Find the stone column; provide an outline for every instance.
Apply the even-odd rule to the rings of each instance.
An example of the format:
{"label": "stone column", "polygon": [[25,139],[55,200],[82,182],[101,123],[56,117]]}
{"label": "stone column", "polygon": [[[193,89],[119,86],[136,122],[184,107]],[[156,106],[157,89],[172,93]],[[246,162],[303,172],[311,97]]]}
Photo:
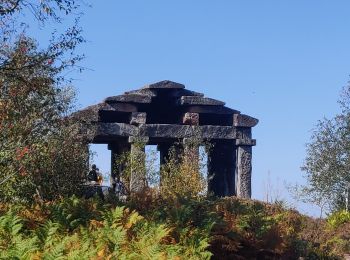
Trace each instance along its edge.
{"label": "stone column", "polygon": [[129,137],[129,142],[131,145],[131,152],[130,156],[131,164],[130,188],[130,192],[137,193],[142,192],[145,188],[147,185],[146,175],[146,171],[145,158],[146,158],[145,151],[145,146],[149,139],[148,137]]}
{"label": "stone column", "polygon": [[169,159],[170,153],[169,155],[170,150],[174,144],[172,143],[162,143],[157,145],[157,148],[160,153],[160,167],[162,167]]}
{"label": "stone column", "polygon": [[194,138],[184,138],[183,141],[183,155],[181,159],[186,163],[188,163],[195,164],[198,168],[199,170],[199,140],[198,140]]}
{"label": "stone column", "polygon": [[[200,141],[197,136],[193,136],[193,137],[183,139],[183,151],[184,155],[183,160],[193,163],[196,163],[199,167],[199,149]],[[190,113],[188,112],[183,115],[183,124],[187,125],[198,126],[199,124],[199,114],[197,113]]]}
{"label": "stone column", "polygon": [[208,192],[220,197],[227,196],[231,196],[235,195],[235,180],[236,158],[236,147],[234,142],[229,140],[219,140],[213,142],[208,152],[208,160],[207,164],[208,170]]}
{"label": "stone column", "polygon": [[233,114],[233,124],[237,129],[238,139],[236,140],[237,150],[237,158],[236,181],[237,179],[236,192],[237,196],[243,198],[251,198],[251,186],[252,164],[252,146],[256,146],[256,141],[252,139],[251,129],[258,124],[259,120],[255,118],[242,114]]}
{"label": "stone column", "polygon": [[[115,143],[111,143],[108,145],[108,149],[111,150],[111,178],[114,179],[118,176],[121,176],[126,167],[127,166],[123,165],[127,162],[122,162],[121,159],[125,159],[126,160],[128,158],[122,158],[120,157],[124,155],[127,156],[127,154],[130,150],[130,145],[126,142],[113,142]],[[113,189],[115,188],[112,185]],[[111,185],[113,184],[112,182]]]}
{"label": "stone column", "polygon": [[236,140],[236,145],[238,146],[237,151],[237,187],[236,185],[237,196],[241,198],[251,198],[251,186],[252,164],[252,146],[255,145],[255,140],[241,140]]}

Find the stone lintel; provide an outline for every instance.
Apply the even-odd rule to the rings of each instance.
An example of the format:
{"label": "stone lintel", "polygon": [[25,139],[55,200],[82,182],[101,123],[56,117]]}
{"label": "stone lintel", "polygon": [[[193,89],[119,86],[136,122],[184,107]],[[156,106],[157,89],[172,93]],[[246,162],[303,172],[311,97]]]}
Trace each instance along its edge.
{"label": "stone lintel", "polygon": [[239,146],[255,146],[256,144],[256,140],[254,139],[236,139],[236,145]]}
{"label": "stone lintel", "polygon": [[187,112],[198,113],[219,114],[238,114],[241,112],[239,111],[228,108],[224,106],[217,106],[199,105],[193,105],[186,107],[186,109]]}
{"label": "stone lintel", "polygon": [[257,125],[259,121],[258,119],[251,117],[247,115],[241,114],[234,114],[233,117],[233,125],[237,127],[253,127]]}
{"label": "stone lintel", "polygon": [[115,137],[122,136],[120,137],[136,136],[138,133],[138,128],[135,126],[129,124],[121,123],[99,123],[94,127],[96,127],[96,131],[95,136],[102,137]]}
{"label": "stone lintel", "polygon": [[188,125],[199,125],[199,114],[197,113],[185,113],[183,117],[183,124]]}
{"label": "stone lintel", "polygon": [[167,80],[164,80],[159,82],[147,85],[142,88],[147,89],[183,89],[186,87],[182,84]]}
{"label": "stone lintel", "polygon": [[142,136],[156,137],[171,138],[178,138],[195,137],[203,139],[237,139],[237,132],[235,127],[229,126],[216,126],[206,125],[200,126],[182,125],[160,124],[146,124],[139,127],[141,137]]}
{"label": "stone lintel", "polygon": [[149,137],[145,136],[130,136],[128,140],[129,143],[137,143],[144,144],[148,143],[149,139]]}
{"label": "stone lintel", "polygon": [[112,138],[132,136],[142,136],[154,138],[166,138],[175,139],[180,138],[195,137],[203,139],[237,139],[239,133],[235,127],[231,126],[220,126],[206,125],[198,126],[184,125],[162,124],[144,124],[137,126],[139,127],[128,124],[122,123],[98,123],[95,127],[96,130],[92,133],[101,140],[104,138],[109,141]]}
{"label": "stone lintel", "polygon": [[197,96],[183,96],[178,100],[179,105],[198,105],[217,106],[224,106],[225,104],[224,102],[210,98]]}
{"label": "stone lintel", "polygon": [[151,103],[152,99],[153,98],[149,95],[133,94],[128,94],[124,95],[121,95],[109,97],[104,100],[104,102],[109,103],[116,103],[120,102],[133,103]]}
{"label": "stone lintel", "polygon": [[132,112],[131,115],[130,120],[130,124],[133,125],[137,125],[144,124],[146,123],[146,119],[147,115],[145,112]]}

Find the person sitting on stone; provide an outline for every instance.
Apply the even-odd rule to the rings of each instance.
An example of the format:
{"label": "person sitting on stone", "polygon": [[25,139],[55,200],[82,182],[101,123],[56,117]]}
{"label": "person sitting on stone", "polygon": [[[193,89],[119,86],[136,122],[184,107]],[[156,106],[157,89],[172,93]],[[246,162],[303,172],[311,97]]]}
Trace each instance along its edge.
{"label": "person sitting on stone", "polygon": [[87,181],[91,181],[89,182],[93,181],[97,182],[98,181],[97,168],[95,164],[93,164],[91,169],[87,176]]}

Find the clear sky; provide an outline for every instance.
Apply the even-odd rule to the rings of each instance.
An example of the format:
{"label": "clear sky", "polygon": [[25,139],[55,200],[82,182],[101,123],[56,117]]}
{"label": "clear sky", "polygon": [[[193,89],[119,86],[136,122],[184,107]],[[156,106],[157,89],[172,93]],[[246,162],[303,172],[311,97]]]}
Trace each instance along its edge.
{"label": "clear sky", "polygon": [[[310,138],[311,130],[319,119],[332,116],[338,112],[337,98],[342,87],[348,83],[350,69],[350,1],[296,0],[291,1],[271,0],[221,0],[217,1],[201,0],[178,0],[174,1],[154,0],[140,1],[130,0],[126,1],[106,0],[92,2],[93,7],[86,10],[82,22],[84,34],[88,41],[81,49],[87,56],[82,65],[89,68],[79,75],[74,83],[79,91],[78,102],[81,107],[99,102],[108,96],[121,94],[125,91],[141,87],[145,84],[167,79],[185,84],[187,88],[204,93],[210,97],[225,101],[228,106],[257,118],[261,121],[252,133],[258,144],[253,150],[253,198],[263,199],[266,192],[264,186],[270,177],[274,192],[280,190],[282,198],[291,199],[284,189],[284,182],[292,183],[303,182],[301,167],[305,154],[305,144]],[[96,160],[103,171],[109,171],[109,152],[104,148],[96,148],[99,156]],[[317,214],[311,208],[298,206],[301,210],[310,214]]]}

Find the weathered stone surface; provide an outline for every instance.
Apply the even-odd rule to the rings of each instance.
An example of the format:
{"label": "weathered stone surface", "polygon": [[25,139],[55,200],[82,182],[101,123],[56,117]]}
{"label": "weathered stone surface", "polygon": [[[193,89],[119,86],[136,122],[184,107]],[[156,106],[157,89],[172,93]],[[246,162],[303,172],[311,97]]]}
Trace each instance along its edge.
{"label": "weathered stone surface", "polygon": [[[168,157],[169,150],[173,143],[179,143],[175,150],[175,156],[185,151],[186,157],[178,156],[178,159],[187,160],[194,166],[198,165],[198,143],[204,140],[212,142],[215,146],[208,152],[208,190],[218,196],[231,196],[236,194],[240,197],[248,198],[251,196],[252,148],[257,142],[252,138],[252,128],[259,122],[255,118],[242,114],[238,111],[224,106],[224,102],[206,97],[201,93],[184,89],[184,85],[169,81],[163,81],[148,85],[141,89],[129,91],[123,95],[108,97],[105,102],[92,106],[72,115],[74,117],[80,117],[80,121],[84,124],[79,134],[86,135],[91,142],[100,143],[108,143],[112,153],[111,175],[116,176],[124,171],[121,167],[116,170],[115,157],[123,152],[130,151],[131,155],[132,170],[130,178],[130,192],[142,192],[147,185],[145,169],[145,144],[157,144],[161,155],[161,165],[163,165]],[[153,123],[147,125],[146,120]]]}
{"label": "weathered stone surface", "polygon": [[258,119],[251,117],[247,115],[241,114],[235,114],[233,115],[234,119],[233,120],[234,126],[241,127],[253,127],[257,125],[259,121]]}
{"label": "weathered stone surface", "polygon": [[153,97],[157,96],[157,91],[154,89],[136,89],[138,90],[133,90],[125,92],[124,94],[127,95],[131,94],[140,95],[148,96]]}
{"label": "weathered stone surface", "polygon": [[131,136],[128,138],[128,142],[131,143],[143,144],[147,144],[149,140],[149,137],[147,136]]}
{"label": "weathered stone surface", "polygon": [[157,137],[168,138],[183,138],[196,136],[200,138],[207,139],[236,139],[236,130],[234,127],[226,126],[212,126],[208,125],[204,126],[177,125],[165,124],[147,124],[139,126],[141,136]]}
{"label": "weathered stone surface", "polygon": [[163,80],[165,81],[162,81],[155,83],[144,86],[143,88],[150,89],[183,89],[186,87],[182,84],[167,80]]}
{"label": "weathered stone surface", "polygon": [[133,193],[141,193],[145,188],[147,186],[146,175],[145,158],[146,160],[145,150],[145,146],[139,143],[132,143],[130,153],[131,151],[131,164],[130,185],[130,191]]}
{"label": "weathered stone surface", "polygon": [[198,105],[217,106],[224,106],[225,104],[224,102],[210,98],[203,97],[197,96],[183,96],[179,99],[178,103],[181,105]]}
{"label": "weathered stone surface", "polygon": [[[111,178],[114,179],[118,176],[122,175],[127,166],[120,161],[118,161],[122,155],[130,151],[130,146],[128,143],[124,142],[113,142],[108,145],[108,147],[111,151]],[[111,184],[113,189],[115,189],[115,186],[113,186],[113,181]]]}
{"label": "weathered stone surface", "polygon": [[128,94],[126,95],[122,95],[109,97],[104,100],[104,102],[109,103],[127,102],[132,103],[151,103],[152,99],[153,98],[149,95],[133,94]]}
{"label": "weathered stone surface", "polygon": [[129,124],[121,123],[98,123],[96,126],[96,131],[95,135],[101,137],[105,137],[107,141],[108,139],[112,137],[121,136],[126,136],[124,137],[132,136],[136,136],[138,133],[138,128],[135,126]]}
{"label": "weathered stone surface", "polygon": [[228,108],[224,106],[202,106],[197,105],[193,106],[190,106],[186,107],[186,111],[188,112],[197,113],[201,113],[218,114],[227,114],[231,115],[235,114],[240,113],[239,111]]}
{"label": "weathered stone surface", "polygon": [[183,117],[183,124],[188,125],[199,125],[199,114],[197,113],[185,113]]}
{"label": "weathered stone surface", "polygon": [[106,103],[100,103],[95,105],[89,106],[82,110],[76,112],[71,115],[72,118],[75,118],[81,121],[88,122],[97,122],[99,119],[99,111],[103,110],[106,111],[114,111],[114,108],[108,104]]}
{"label": "weathered stone surface", "polygon": [[237,139],[252,139],[252,128],[242,127],[237,127]]}
{"label": "weathered stone surface", "polygon": [[136,125],[145,124],[146,122],[146,120],[147,114],[143,112],[133,112],[131,113],[130,124],[132,125]]}
{"label": "weathered stone surface", "polygon": [[[124,112],[136,112],[138,111],[138,107],[134,104],[124,103],[110,103],[109,106],[113,108],[115,111]],[[99,110],[103,110],[105,109],[101,109]]]}
{"label": "weathered stone surface", "polygon": [[204,94],[202,93],[197,92],[185,89],[175,89],[169,92],[169,96],[176,98],[179,98],[183,96],[193,96],[204,97]]}
{"label": "weathered stone surface", "polygon": [[96,128],[96,134],[100,137],[127,136],[140,136],[156,138],[186,138],[195,136],[196,137],[206,139],[237,139],[237,132],[235,127],[229,126],[215,126],[207,125],[199,126],[183,125],[161,124],[148,124],[140,125],[139,127],[128,124],[122,123],[97,123]]}
{"label": "weathered stone surface", "polygon": [[245,146],[255,146],[256,144],[256,140],[254,139],[236,139],[236,145]]}
{"label": "weathered stone surface", "polygon": [[237,196],[241,198],[251,198],[251,185],[252,163],[252,146],[238,146],[237,155],[237,187],[236,185],[237,191]]}

